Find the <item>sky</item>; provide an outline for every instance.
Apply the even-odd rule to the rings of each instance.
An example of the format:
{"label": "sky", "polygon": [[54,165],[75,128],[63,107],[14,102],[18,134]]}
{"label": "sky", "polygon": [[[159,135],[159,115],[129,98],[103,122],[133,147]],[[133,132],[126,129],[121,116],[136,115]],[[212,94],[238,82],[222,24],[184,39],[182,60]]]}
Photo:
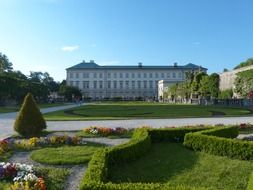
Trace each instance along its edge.
{"label": "sky", "polygon": [[238,64],[253,56],[253,19],[252,12],[253,0],[149,0],[0,0],[0,52],[6,55],[13,64],[14,70],[19,70],[28,75],[30,71],[37,71],[48,72],[55,80],[60,81],[66,78],[66,68],[70,67],[83,61],[95,60],[98,65],[136,65],[141,62],[145,65],[171,65],[176,62],[180,65],[191,63],[208,68],[208,73],[222,72],[224,68],[232,69]]}

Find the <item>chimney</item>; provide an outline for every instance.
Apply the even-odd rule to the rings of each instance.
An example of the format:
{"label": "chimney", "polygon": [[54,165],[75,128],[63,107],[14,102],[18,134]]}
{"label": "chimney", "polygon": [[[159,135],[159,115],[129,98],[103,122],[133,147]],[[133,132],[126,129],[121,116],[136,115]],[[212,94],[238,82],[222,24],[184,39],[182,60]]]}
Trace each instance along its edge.
{"label": "chimney", "polygon": [[82,63],[85,63],[85,60],[83,60]]}
{"label": "chimney", "polygon": [[139,68],[142,68],[142,62],[139,62],[138,65]]}
{"label": "chimney", "polygon": [[176,61],[174,64],[174,67],[177,67],[178,65],[178,63]]}
{"label": "chimney", "polygon": [[95,63],[94,60],[90,60],[90,63]]}

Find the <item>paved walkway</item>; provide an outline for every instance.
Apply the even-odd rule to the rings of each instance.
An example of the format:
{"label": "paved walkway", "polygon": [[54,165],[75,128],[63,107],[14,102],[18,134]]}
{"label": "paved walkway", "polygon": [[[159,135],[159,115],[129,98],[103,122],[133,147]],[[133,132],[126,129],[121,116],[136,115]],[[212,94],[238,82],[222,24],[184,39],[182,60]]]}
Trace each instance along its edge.
{"label": "paved walkway", "polygon": [[[122,120],[118,120],[96,121],[47,121],[48,130],[60,131],[62,130],[66,131],[75,130],[79,130],[91,126],[119,127],[130,128],[135,128],[143,126],[151,126],[155,128],[164,127],[180,126],[193,125],[203,124],[208,125],[225,124],[227,125],[232,124],[249,123],[253,123],[253,116],[246,117],[223,117],[201,118],[191,118],[169,119],[144,119]],[[0,139],[8,136],[14,133],[13,128],[14,119],[17,113],[11,113],[7,114],[0,114]],[[42,109],[41,111],[44,113],[70,108],[77,106],[78,105],[71,105],[67,106],[62,106],[51,108]]]}

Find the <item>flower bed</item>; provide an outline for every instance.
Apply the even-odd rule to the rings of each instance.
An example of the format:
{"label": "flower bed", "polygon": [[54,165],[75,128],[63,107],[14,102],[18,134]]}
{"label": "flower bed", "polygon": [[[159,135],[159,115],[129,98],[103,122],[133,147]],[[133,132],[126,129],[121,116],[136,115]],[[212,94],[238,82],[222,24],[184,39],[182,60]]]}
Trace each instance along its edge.
{"label": "flower bed", "polygon": [[13,185],[11,186],[11,190],[19,190],[23,189],[28,190],[46,190],[46,187],[44,179],[42,177],[38,177],[35,171],[34,170],[32,165],[29,165],[17,163],[7,163],[4,162],[0,163],[0,180],[2,180],[13,181]]}
{"label": "flower bed", "polygon": [[110,136],[118,136],[125,135],[131,132],[132,131],[133,131],[132,129],[128,129],[120,127],[115,128],[99,127],[95,126],[91,126],[88,128],[83,129],[83,131],[85,134],[96,135],[105,137]]}

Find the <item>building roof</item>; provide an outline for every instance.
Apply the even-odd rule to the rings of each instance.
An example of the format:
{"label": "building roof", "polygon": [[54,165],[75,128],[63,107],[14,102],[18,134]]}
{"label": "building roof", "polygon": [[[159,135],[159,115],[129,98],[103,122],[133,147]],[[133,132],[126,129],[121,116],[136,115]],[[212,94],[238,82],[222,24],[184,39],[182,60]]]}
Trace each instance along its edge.
{"label": "building roof", "polygon": [[184,65],[181,66],[177,65],[159,66],[145,66],[140,63],[138,65],[134,66],[125,66],[121,65],[115,66],[116,65],[111,66],[107,65],[105,66],[101,66],[97,64],[93,61],[91,60],[90,62],[86,62],[84,61],[78,64],[71,67],[67,68],[67,70],[86,69],[192,69],[196,70],[197,69],[206,70],[208,69],[191,63]]}

